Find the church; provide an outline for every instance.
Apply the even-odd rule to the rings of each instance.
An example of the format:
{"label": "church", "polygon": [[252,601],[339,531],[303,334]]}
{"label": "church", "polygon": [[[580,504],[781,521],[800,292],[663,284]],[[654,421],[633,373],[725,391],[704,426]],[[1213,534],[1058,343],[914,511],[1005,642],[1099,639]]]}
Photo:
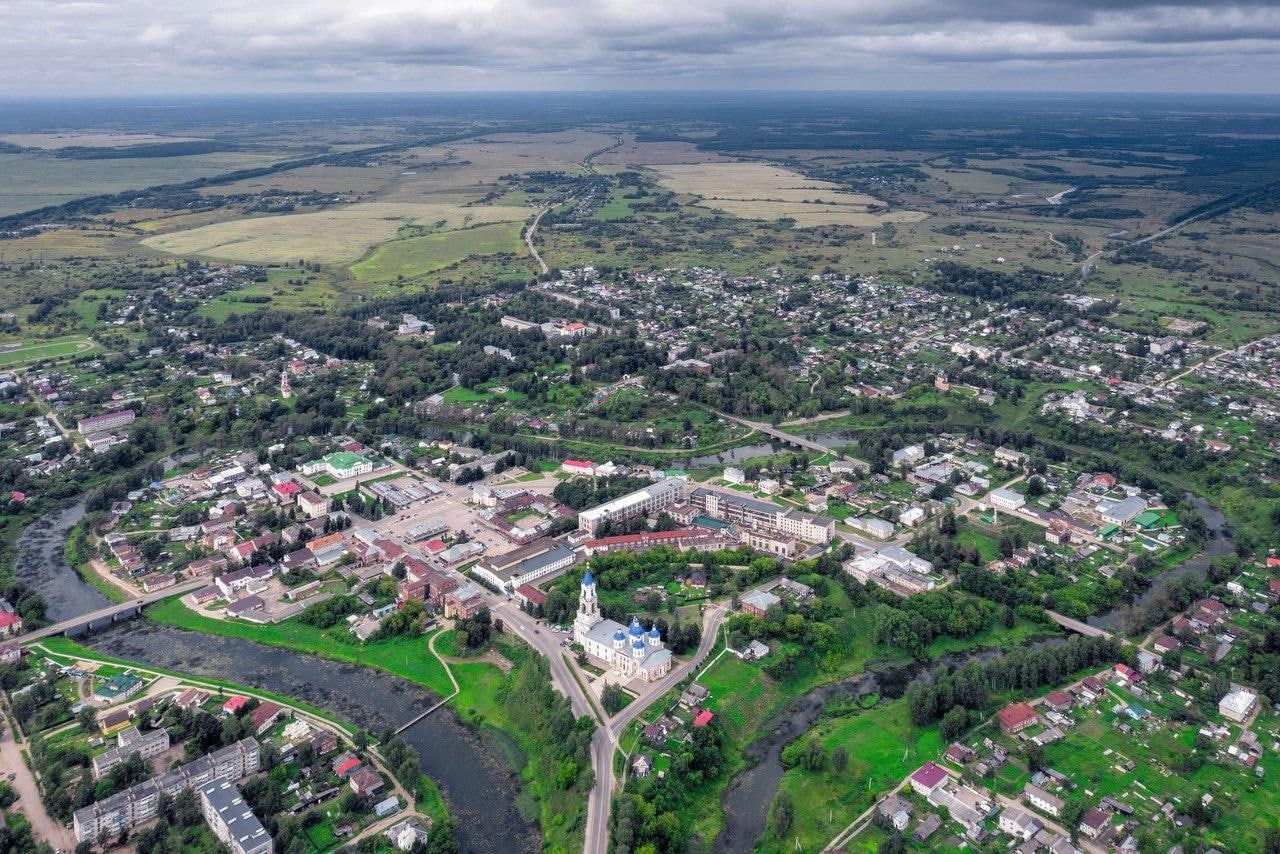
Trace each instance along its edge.
{"label": "church", "polygon": [[625,677],[648,682],[656,681],[669,673],[671,666],[671,652],[665,648],[656,625],[648,631],[634,618],[628,627],[602,617],[599,610],[596,583],[591,571],[587,568],[580,586],[580,601],[573,632],[575,642],[581,645],[591,659]]}

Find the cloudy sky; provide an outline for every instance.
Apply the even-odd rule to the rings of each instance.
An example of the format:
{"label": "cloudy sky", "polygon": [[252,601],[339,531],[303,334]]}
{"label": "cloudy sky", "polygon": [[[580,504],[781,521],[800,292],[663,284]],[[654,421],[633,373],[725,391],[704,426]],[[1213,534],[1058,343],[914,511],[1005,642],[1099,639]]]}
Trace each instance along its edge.
{"label": "cloudy sky", "polygon": [[0,4],[0,95],[162,94],[183,92],[410,91],[549,89],[960,89],[1230,92],[1280,93],[1280,0],[1172,0],[1160,3],[1130,0],[69,0],[3,0]]}

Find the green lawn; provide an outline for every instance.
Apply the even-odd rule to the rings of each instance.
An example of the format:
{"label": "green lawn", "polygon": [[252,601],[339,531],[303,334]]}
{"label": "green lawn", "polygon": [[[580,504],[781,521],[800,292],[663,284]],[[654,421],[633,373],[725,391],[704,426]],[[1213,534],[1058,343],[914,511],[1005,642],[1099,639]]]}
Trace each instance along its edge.
{"label": "green lawn", "polygon": [[361,644],[353,638],[349,643],[337,640],[327,632],[292,619],[277,624],[261,625],[210,618],[194,613],[175,597],[145,608],[144,614],[148,619],[180,628],[219,636],[239,638],[384,670],[430,689],[443,697],[452,693],[452,685],[442,664],[428,649],[426,636],[395,638],[383,641]]}
{"label": "green lawn", "polygon": [[75,335],[35,342],[23,342],[16,349],[0,350],[0,367],[9,367],[22,365],[46,359],[55,359],[90,352],[96,349],[94,342],[86,336]]}

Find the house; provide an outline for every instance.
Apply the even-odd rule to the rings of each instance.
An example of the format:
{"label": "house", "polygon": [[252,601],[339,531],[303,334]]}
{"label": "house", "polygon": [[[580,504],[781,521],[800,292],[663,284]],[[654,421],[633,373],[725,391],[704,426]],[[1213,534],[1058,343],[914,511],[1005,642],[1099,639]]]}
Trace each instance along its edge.
{"label": "house", "polygon": [[1056,690],[1048,693],[1044,698],[1045,704],[1055,711],[1068,711],[1074,704],[1073,698],[1066,691]]}
{"label": "house", "polygon": [[350,774],[348,781],[351,790],[362,796],[374,795],[383,788],[384,783],[380,775],[370,767],[360,767]]}
{"label": "house", "polygon": [[989,493],[988,498],[991,504],[995,507],[1006,510],[1012,511],[1017,510],[1024,506],[1026,502],[1025,496],[1013,490],[1002,488],[997,488]]}
{"label": "house", "polygon": [[727,483],[740,485],[746,483],[746,476],[743,469],[736,467],[727,467],[723,470],[722,479]]}
{"label": "house", "polygon": [[1083,697],[1087,702],[1091,702],[1095,701],[1106,694],[1106,689],[1104,683],[1096,677],[1091,676],[1084,679],[1081,683],[1081,693]]}
{"label": "house", "polygon": [[333,773],[340,778],[345,779],[349,777],[358,769],[362,767],[362,762],[353,754],[349,752],[344,752],[337,757],[332,761],[331,766]]}
{"label": "house", "polygon": [[571,475],[578,475],[591,476],[595,474],[596,464],[592,461],[588,460],[566,459],[561,463],[560,470]]}
{"label": "house", "polygon": [[260,736],[273,726],[287,710],[283,706],[271,701],[263,701],[253,711],[250,716],[250,727],[256,735]]}
{"label": "house", "polygon": [[1043,824],[1032,815],[1016,808],[1007,808],[1001,812],[998,821],[998,826],[1001,831],[1024,841],[1029,840],[1042,829]]}
{"label": "house", "polygon": [[714,713],[707,709],[701,709],[694,717],[692,722],[694,727],[699,728],[707,726],[714,718]]}
{"label": "house", "polygon": [[468,619],[472,617],[485,607],[486,603],[483,593],[476,584],[468,583],[444,595],[444,613],[447,618],[460,619]]}
{"label": "house", "polygon": [[997,712],[997,717],[1001,730],[1007,734],[1015,734],[1039,722],[1039,718],[1034,708],[1023,702],[1019,702],[1008,705]]}
{"label": "house", "polygon": [[425,846],[430,837],[428,829],[424,827],[418,819],[411,817],[394,825],[384,832],[384,836],[400,851],[412,851],[417,843]]}
{"label": "house", "polygon": [[909,779],[912,789],[922,796],[927,797],[948,781],[949,777],[943,768],[931,762],[927,762],[914,772]]}
{"label": "house", "polygon": [[938,813],[929,813],[917,826],[913,834],[913,838],[918,842],[924,842],[938,830],[942,823]]}
{"label": "house", "polygon": [[248,703],[248,698],[242,695],[233,695],[227,699],[221,708],[221,714],[224,716],[234,715],[240,712]]}
{"label": "house", "polygon": [[400,803],[398,797],[394,795],[381,801],[374,806],[374,814],[380,818],[384,818],[394,814],[400,810]]}
{"label": "house", "polygon": [[1136,684],[1140,682],[1141,678],[1140,674],[1124,663],[1117,663],[1113,669],[1115,675],[1116,681],[1122,685],[1127,684]]}
{"label": "house", "polygon": [[781,598],[767,591],[758,589],[745,594],[740,601],[740,611],[761,617],[765,616],[769,608],[781,604]]}
{"label": "house", "polygon": [[1231,691],[1219,701],[1219,712],[1225,717],[1238,723],[1243,723],[1252,715],[1259,705],[1259,700],[1257,694],[1242,687],[1233,685]]}
{"label": "house", "polygon": [[974,756],[974,751],[965,745],[958,742],[954,742],[948,746],[944,754],[944,758],[958,765],[963,765],[970,761]]}
{"label": "house", "polygon": [[1079,826],[1080,833],[1091,839],[1096,839],[1105,832],[1110,822],[1110,814],[1096,807],[1092,807],[1083,816]]}
{"label": "house", "polygon": [[0,611],[0,637],[6,637],[15,636],[21,634],[23,625],[23,618],[17,614],[5,611]]}
{"label": "house", "polygon": [[1153,646],[1157,652],[1164,653],[1179,651],[1182,646],[1181,642],[1176,638],[1166,635],[1159,635],[1153,642]]}
{"label": "house", "polygon": [[1029,782],[1025,787],[1023,793],[1023,799],[1030,805],[1051,816],[1059,816],[1065,804],[1062,799]]}

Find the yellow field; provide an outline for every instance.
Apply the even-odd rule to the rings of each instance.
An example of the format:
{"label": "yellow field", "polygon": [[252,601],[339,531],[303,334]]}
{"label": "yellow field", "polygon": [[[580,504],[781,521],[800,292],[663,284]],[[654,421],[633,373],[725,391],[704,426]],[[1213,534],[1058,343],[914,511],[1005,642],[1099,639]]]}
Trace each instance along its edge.
{"label": "yellow field", "polygon": [[651,167],[664,185],[675,192],[699,196],[711,207],[744,218],[771,220],[787,217],[795,219],[797,226],[835,225],[874,226],[888,222],[917,222],[928,215],[914,211],[875,212],[867,206],[884,204],[871,196],[840,191],[839,185],[811,179],[783,167],[751,162],[724,163],[682,164],[662,165]]}
{"label": "yellow field", "polygon": [[254,262],[272,262],[302,259],[324,263],[348,263],[360,258],[369,247],[393,238],[401,224],[416,223],[446,229],[457,229],[479,224],[523,220],[531,215],[530,209],[510,206],[487,206],[465,207],[449,204],[402,204],[377,202],[359,204],[322,212],[250,218],[212,224],[188,230],[156,235],[143,239],[143,244],[162,251],[180,255],[197,255]]}

